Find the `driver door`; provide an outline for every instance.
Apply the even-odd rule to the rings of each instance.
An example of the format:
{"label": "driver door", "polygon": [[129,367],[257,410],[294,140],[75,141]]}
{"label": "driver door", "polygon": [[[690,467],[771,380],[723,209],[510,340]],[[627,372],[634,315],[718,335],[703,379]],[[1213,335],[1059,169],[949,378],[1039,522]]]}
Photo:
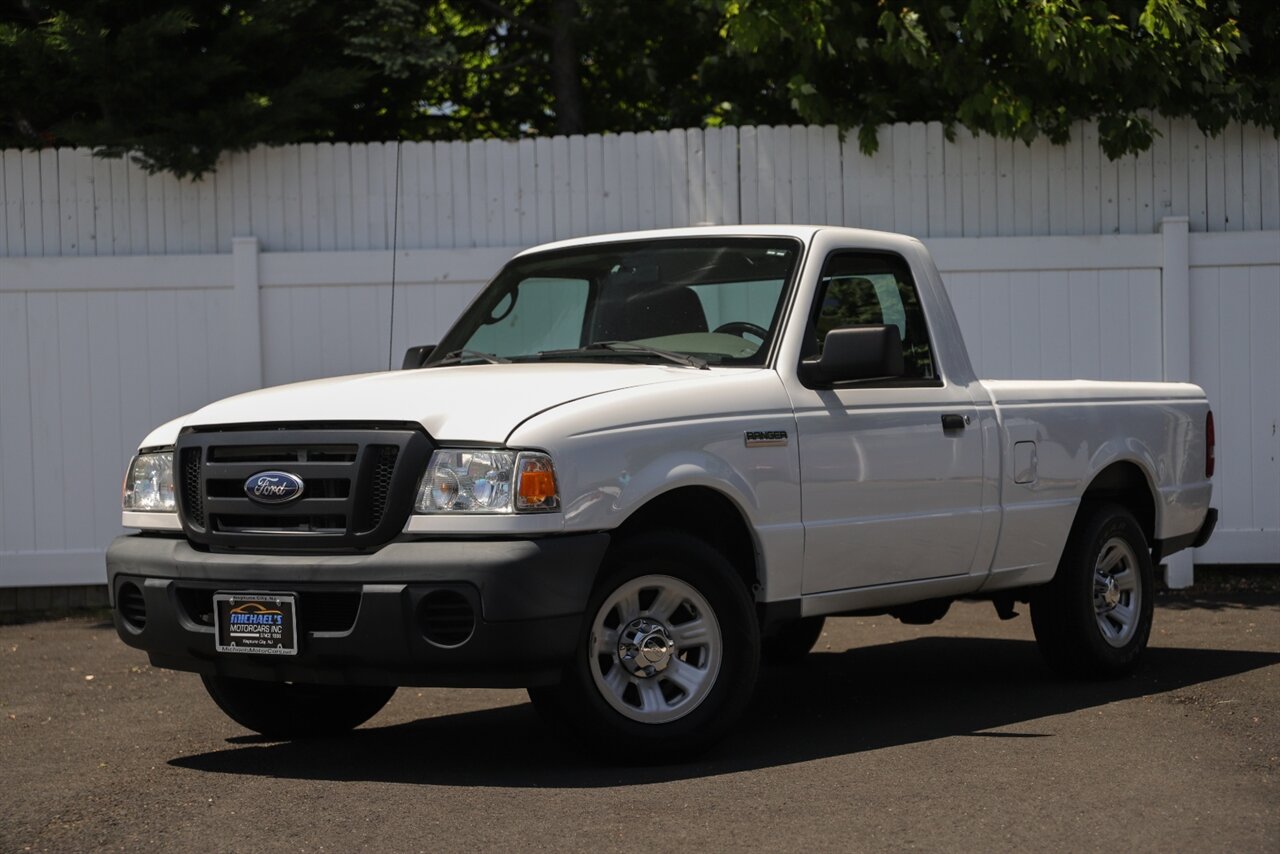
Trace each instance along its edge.
{"label": "driver door", "polygon": [[906,376],[841,384],[829,389],[798,388],[794,395],[802,477],[802,517],[806,536],[802,591],[808,594],[965,575],[974,561],[982,521],[983,451],[977,410],[965,388],[948,383],[937,365],[925,313],[907,261],[893,252],[841,250],[827,257],[809,319],[802,357],[818,355],[829,330],[857,324],[897,325],[903,344]]}

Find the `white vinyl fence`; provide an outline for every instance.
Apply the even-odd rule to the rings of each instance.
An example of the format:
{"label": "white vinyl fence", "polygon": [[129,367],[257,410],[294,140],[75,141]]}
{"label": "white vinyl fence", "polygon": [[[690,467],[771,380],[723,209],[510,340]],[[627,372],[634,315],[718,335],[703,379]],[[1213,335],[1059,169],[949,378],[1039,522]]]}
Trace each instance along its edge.
{"label": "white vinyl fence", "polygon": [[[137,442],[155,425],[224,395],[266,384],[386,368],[389,349],[389,252],[265,253],[248,237],[226,255],[0,260],[0,506],[0,586],[87,583],[102,579],[101,549],[118,531],[118,492],[123,467]],[[1218,421],[1219,467],[1215,503],[1223,512],[1219,533],[1196,557],[1199,562],[1275,562],[1280,556],[1280,453],[1274,425],[1280,421],[1280,233],[1189,235],[1176,220],[1161,235],[930,241],[951,293],[975,362],[985,376],[1157,379],[1189,376],[1209,389]],[[392,359],[410,344],[434,341],[489,276],[516,250],[512,248],[401,251]],[[1164,284],[1179,276],[1191,285],[1178,291]],[[1182,269],[1165,266],[1181,253]]]}
{"label": "white vinyl fence", "polygon": [[855,134],[841,141],[835,127],[740,127],[476,142],[325,144],[264,147],[223,157],[216,172],[195,182],[148,174],[128,161],[93,158],[87,150],[0,151],[0,256],[25,257],[227,253],[233,236],[255,235],[266,252],[374,250],[405,249],[523,246],[591,233],[703,223],[825,223],[897,231],[924,238],[1153,233],[1164,216],[1187,216],[1193,232],[1280,230],[1280,144],[1271,132],[1234,124],[1217,138],[1207,138],[1188,120],[1155,119],[1160,135],[1150,151],[1111,162],[1100,152],[1096,124],[1079,123],[1066,147],[972,136],[961,129],[949,143],[939,123],[896,124],[880,130],[880,150],[870,158],[859,154]]}
{"label": "white vinyl fence", "polygon": [[[394,334],[389,328],[395,146],[299,146],[234,156],[209,183],[179,182],[73,152],[5,153],[0,256],[0,587],[101,582],[103,548],[118,532],[120,475],[134,447],[152,427],[219,397],[264,385],[384,368],[410,345],[435,341],[486,280],[518,249],[541,239],[616,228],[702,221],[810,220],[896,228],[925,236],[944,274],[976,366],[985,377],[1191,379],[1207,388],[1217,419],[1219,532],[1194,558],[1200,563],[1280,563],[1280,202],[1275,139],[1246,127],[1208,143],[1182,126],[1184,147],[1131,160],[1134,196],[1124,195],[1126,166],[1083,156],[1081,146],[1043,150],[1019,172],[1023,147],[967,138],[945,145],[936,126],[914,125],[882,130],[882,153],[865,159],[825,128],[751,128],[494,143],[404,145]],[[377,150],[390,193],[375,196],[331,187],[365,188]],[[943,167],[939,172],[897,166],[904,158]],[[1024,173],[1047,194],[1018,191]],[[1218,167],[1240,181],[1209,182]],[[448,175],[449,196],[430,193]],[[317,180],[294,183],[293,167]]]}

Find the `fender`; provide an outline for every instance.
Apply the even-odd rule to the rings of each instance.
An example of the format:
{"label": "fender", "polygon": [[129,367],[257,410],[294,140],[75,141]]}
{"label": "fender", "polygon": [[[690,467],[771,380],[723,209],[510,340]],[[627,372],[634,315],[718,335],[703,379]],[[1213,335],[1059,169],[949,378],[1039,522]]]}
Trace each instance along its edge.
{"label": "fender", "polygon": [[[694,486],[713,489],[727,497],[739,510],[754,534],[762,577],[768,574],[765,594],[769,599],[799,596],[804,537],[801,519],[799,457],[794,414],[777,374],[771,371],[727,372],[703,381],[634,388],[567,403],[526,422],[510,437],[512,446],[545,448],[556,464],[566,533],[614,530],[654,498],[678,488]],[[747,433],[784,432],[789,440],[766,446],[747,446]]]}

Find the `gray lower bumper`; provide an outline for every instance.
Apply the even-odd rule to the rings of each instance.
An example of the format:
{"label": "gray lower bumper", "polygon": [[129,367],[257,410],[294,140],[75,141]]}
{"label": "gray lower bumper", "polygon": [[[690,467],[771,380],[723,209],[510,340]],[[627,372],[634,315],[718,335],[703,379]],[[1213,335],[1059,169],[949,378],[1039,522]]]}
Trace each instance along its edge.
{"label": "gray lower bumper", "polygon": [[[316,556],[215,554],[198,551],[181,539],[134,535],[118,538],[107,551],[107,571],[117,632],[125,643],[146,651],[156,666],[246,678],[357,684],[513,686],[553,682],[580,634],[582,614],[610,536],[605,533],[516,541],[444,541],[391,543],[373,554]],[[214,629],[203,607],[215,591],[289,592],[299,596],[299,652],[295,657],[219,653],[214,650]],[[476,627],[466,642],[449,648],[432,642],[423,628],[423,601],[432,591],[451,590],[472,605]],[[141,624],[122,613],[120,595],[131,584],[146,611]]]}

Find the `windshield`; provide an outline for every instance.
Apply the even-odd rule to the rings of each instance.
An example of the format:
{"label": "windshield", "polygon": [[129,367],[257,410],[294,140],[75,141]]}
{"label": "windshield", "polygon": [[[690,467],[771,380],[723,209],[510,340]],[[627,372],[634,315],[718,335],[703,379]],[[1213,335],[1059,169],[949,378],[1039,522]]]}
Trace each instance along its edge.
{"label": "windshield", "polygon": [[594,245],[519,258],[512,261],[466,311],[435,350],[426,364],[494,361],[577,360],[678,361],[694,365],[754,366],[764,364],[780,316],[784,291],[794,272],[802,244],[791,238],[734,238],[671,239]]}

